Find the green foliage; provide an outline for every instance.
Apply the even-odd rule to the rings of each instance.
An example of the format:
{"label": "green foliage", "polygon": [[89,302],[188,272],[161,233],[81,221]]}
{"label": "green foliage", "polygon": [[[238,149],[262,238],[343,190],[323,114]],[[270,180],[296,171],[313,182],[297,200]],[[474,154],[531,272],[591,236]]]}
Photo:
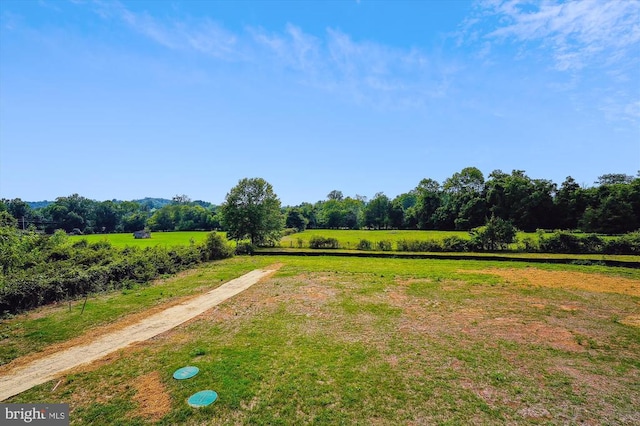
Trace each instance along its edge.
{"label": "green foliage", "polygon": [[205,261],[230,257],[233,251],[219,235],[211,233],[202,244],[195,244],[167,248],[160,246],[141,248],[129,247],[115,248],[106,240],[90,243],[86,239],[69,240],[63,231],[58,231],[52,237],[32,232],[23,233],[14,228],[0,226],[0,259],[2,266],[0,286],[0,314],[13,313],[45,304],[90,293],[126,287],[131,282],[144,283],[161,275],[174,273]]}
{"label": "green foliage", "polygon": [[313,249],[336,249],[340,248],[338,240],[334,238],[328,237],[317,236],[313,236],[309,241],[309,247]]}
{"label": "green foliage", "polygon": [[251,242],[249,242],[243,241],[245,242],[240,242],[236,245],[236,249],[235,252],[240,255],[245,254],[251,255],[255,252],[256,248]]}
{"label": "green foliage", "polygon": [[212,212],[199,205],[189,205],[182,203],[176,203],[165,206],[158,210],[149,218],[148,223],[149,228],[153,231],[177,231],[200,230],[213,230],[219,225],[214,218]]}
{"label": "green foliage", "polygon": [[297,233],[300,232],[297,228],[285,228],[282,233],[283,236],[289,236]]}
{"label": "green foliage", "polygon": [[388,240],[381,240],[376,242],[376,249],[382,251],[390,251],[394,248],[393,247],[392,241]]}
{"label": "green foliage", "polygon": [[356,247],[357,250],[371,250],[373,246],[371,242],[372,241],[370,241],[366,239],[361,239]]}
{"label": "green foliage", "polygon": [[397,241],[396,245],[398,251],[409,252],[439,252],[443,251],[443,246],[440,241],[435,240],[431,239],[425,240],[402,239]]}
{"label": "green foliage", "polygon": [[288,229],[295,229],[297,233],[305,230],[309,221],[302,213],[302,211],[298,208],[289,208],[286,214],[285,225]]}
{"label": "green foliage", "polygon": [[518,251],[532,253],[540,251],[539,239],[530,236],[526,236],[521,238],[519,242]]}
{"label": "green foliage", "polygon": [[503,220],[502,218],[492,216],[485,226],[474,229],[471,233],[471,246],[477,249],[491,251],[502,250],[506,250],[510,244],[515,241],[517,230],[510,221]]}
{"label": "green foliage", "polygon": [[0,227],[12,227],[14,228],[18,226],[18,222],[16,218],[12,216],[9,212],[5,211],[0,211]]}
{"label": "green foliage", "polygon": [[468,250],[469,245],[469,241],[461,238],[457,236],[451,236],[443,239],[442,246],[443,251],[452,252],[463,252]]}
{"label": "green foliage", "polygon": [[253,245],[268,246],[274,246],[280,239],[284,223],[280,208],[280,202],[271,185],[262,178],[244,178],[227,194],[225,202],[221,207],[221,211],[223,222],[228,231],[227,238],[238,240],[249,239]]}
{"label": "green foliage", "polygon": [[543,236],[540,240],[540,250],[544,252],[557,253],[588,253],[599,252],[592,250],[596,247],[602,247],[602,242],[596,235],[589,238],[578,236],[566,231],[558,231],[548,236]]}
{"label": "green foliage", "polygon": [[607,254],[623,254],[640,255],[640,231],[635,231],[613,239],[606,241],[603,248],[603,252]]}
{"label": "green foliage", "polygon": [[391,207],[391,203],[388,197],[382,193],[377,193],[371,201],[369,201],[364,209],[364,222],[365,226],[371,229],[380,229],[387,228],[389,224],[389,212]]}
{"label": "green foliage", "polygon": [[211,232],[207,237],[205,241],[203,246],[203,250],[204,260],[216,260],[231,257],[233,253],[233,249],[229,245],[219,234]]}

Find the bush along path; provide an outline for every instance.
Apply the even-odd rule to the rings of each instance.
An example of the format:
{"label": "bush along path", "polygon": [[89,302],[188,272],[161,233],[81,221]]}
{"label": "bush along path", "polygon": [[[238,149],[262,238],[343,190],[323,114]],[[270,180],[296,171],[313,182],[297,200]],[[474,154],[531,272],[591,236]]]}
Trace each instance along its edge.
{"label": "bush along path", "polygon": [[[278,264],[267,268],[250,272],[202,295],[192,298],[117,331],[109,333],[95,339],[90,343],[69,348],[33,361],[24,365],[20,365],[20,358],[8,365],[8,371],[0,376],[0,402],[5,400],[24,391],[53,379],[69,369],[95,361],[117,350],[125,347],[135,342],[146,340],[171,329],[203,313],[230,298],[277,271]],[[14,369],[11,364],[19,364]]]}
{"label": "bush along path", "polygon": [[32,231],[22,232],[15,228],[0,226],[0,316],[22,312],[42,305],[81,297],[91,293],[127,288],[134,284],[145,284],[162,275],[173,274],[201,263],[231,257],[233,251],[221,235],[210,232],[202,243],[168,248],[158,246],[141,249],[133,247],[115,248],[106,240],[93,243],[82,240],[71,242],[63,231],[57,232],[53,236],[42,235]]}

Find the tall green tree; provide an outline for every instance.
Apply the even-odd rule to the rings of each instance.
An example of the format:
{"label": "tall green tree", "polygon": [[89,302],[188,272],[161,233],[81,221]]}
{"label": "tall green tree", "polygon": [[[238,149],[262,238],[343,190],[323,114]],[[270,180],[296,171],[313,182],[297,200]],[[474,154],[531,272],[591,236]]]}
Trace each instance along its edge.
{"label": "tall green tree", "polygon": [[286,214],[286,222],[285,224],[287,228],[294,228],[300,232],[305,230],[307,226],[308,222],[298,207],[288,208]]}
{"label": "tall green tree", "polygon": [[440,190],[441,188],[439,183],[433,179],[425,178],[420,181],[414,192],[416,195],[416,201],[415,205],[409,208],[408,215],[411,221],[415,223],[419,229],[434,229],[434,217],[436,212],[441,205],[441,195]]}
{"label": "tall green tree", "polygon": [[388,197],[384,193],[380,192],[375,194],[374,198],[367,204],[364,210],[365,226],[375,229],[387,228],[389,225],[389,214],[391,203]]}
{"label": "tall green tree", "polygon": [[250,239],[251,243],[257,245],[271,245],[279,241],[284,224],[284,220],[281,211],[281,202],[273,190],[272,185],[261,178],[244,178],[234,187],[230,191],[221,207],[223,223],[227,229],[227,238],[237,240]]}

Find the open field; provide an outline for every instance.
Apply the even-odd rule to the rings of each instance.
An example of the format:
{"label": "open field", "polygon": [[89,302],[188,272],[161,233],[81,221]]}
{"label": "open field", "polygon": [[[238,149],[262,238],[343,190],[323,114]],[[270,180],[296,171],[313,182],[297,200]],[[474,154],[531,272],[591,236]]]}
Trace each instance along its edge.
{"label": "open field", "polygon": [[[424,230],[346,230],[324,229],[313,229],[302,232],[286,236],[281,239],[281,247],[298,247],[299,239],[303,242],[303,247],[308,247],[309,240],[314,236],[318,236],[337,239],[343,249],[355,249],[358,243],[362,239],[366,239],[374,243],[380,241],[387,241],[396,242],[402,240],[418,240],[422,241],[427,240],[442,241],[448,237],[456,237],[467,240],[471,238],[469,231],[446,231]],[[538,235],[534,232],[517,232],[518,241],[526,237],[538,240]],[[587,234],[579,233],[575,233],[576,236],[584,236]],[[512,244],[511,248],[515,249],[518,244]],[[601,236],[605,240],[612,237],[606,236]]]}
{"label": "open field", "polygon": [[[123,247],[127,246],[136,247],[152,247],[158,245],[166,246],[168,247],[173,246],[188,245],[192,243],[201,243],[205,238],[209,231],[186,231],[184,232],[152,232],[150,239],[135,239],[132,233],[97,234],[73,236],[70,237],[71,241],[85,239],[90,243],[107,240],[115,247]],[[225,233],[221,233],[225,239]]]}
{"label": "open field", "polygon": [[[185,325],[62,377],[55,391],[56,380],[24,392],[6,402],[70,402],[72,424],[313,424],[538,424],[543,423],[638,424],[640,416],[640,270],[617,268],[467,261],[339,258],[242,257],[216,262],[150,287],[90,299],[82,316],[77,302],[69,314],[66,306],[50,307],[3,322],[3,345],[13,340],[19,353],[33,353],[35,349],[20,349],[54,328],[77,322],[83,325],[74,332],[94,329],[132,312],[153,306],[176,297],[164,292],[185,288],[181,295],[203,291],[245,271],[272,263],[283,263],[278,273]],[[185,404],[186,397],[201,389],[215,389],[221,398],[210,407],[194,411]],[[202,372],[192,380],[179,382],[170,378],[174,370],[185,365],[197,365]],[[86,320],[100,315],[101,321]]]}
{"label": "open field", "polygon": [[343,230],[321,229],[313,229],[302,232],[286,236],[281,239],[281,247],[298,247],[299,238],[303,243],[303,247],[308,247],[309,240],[314,236],[318,236],[330,238],[336,238],[343,249],[355,249],[361,239],[366,239],[372,242],[387,240],[394,242],[404,239],[411,240],[432,240],[441,241],[447,237],[456,236],[465,239],[470,239],[469,232],[463,231],[429,231],[407,230]]}

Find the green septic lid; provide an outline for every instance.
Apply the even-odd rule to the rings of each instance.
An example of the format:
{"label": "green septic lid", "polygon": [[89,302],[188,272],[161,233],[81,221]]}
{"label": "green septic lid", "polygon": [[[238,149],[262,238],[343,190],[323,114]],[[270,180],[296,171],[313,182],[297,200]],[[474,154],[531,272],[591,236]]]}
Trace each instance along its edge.
{"label": "green septic lid", "polygon": [[197,408],[207,406],[211,404],[217,400],[218,395],[215,391],[209,390],[205,390],[196,393],[189,398],[187,402],[191,406]]}
{"label": "green septic lid", "polygon": [[194,366],[189,366],[178,369],[174,372],[173,377],[174,378],[179,380],[192,378],[193,377],[199,372],[199,368]]}

